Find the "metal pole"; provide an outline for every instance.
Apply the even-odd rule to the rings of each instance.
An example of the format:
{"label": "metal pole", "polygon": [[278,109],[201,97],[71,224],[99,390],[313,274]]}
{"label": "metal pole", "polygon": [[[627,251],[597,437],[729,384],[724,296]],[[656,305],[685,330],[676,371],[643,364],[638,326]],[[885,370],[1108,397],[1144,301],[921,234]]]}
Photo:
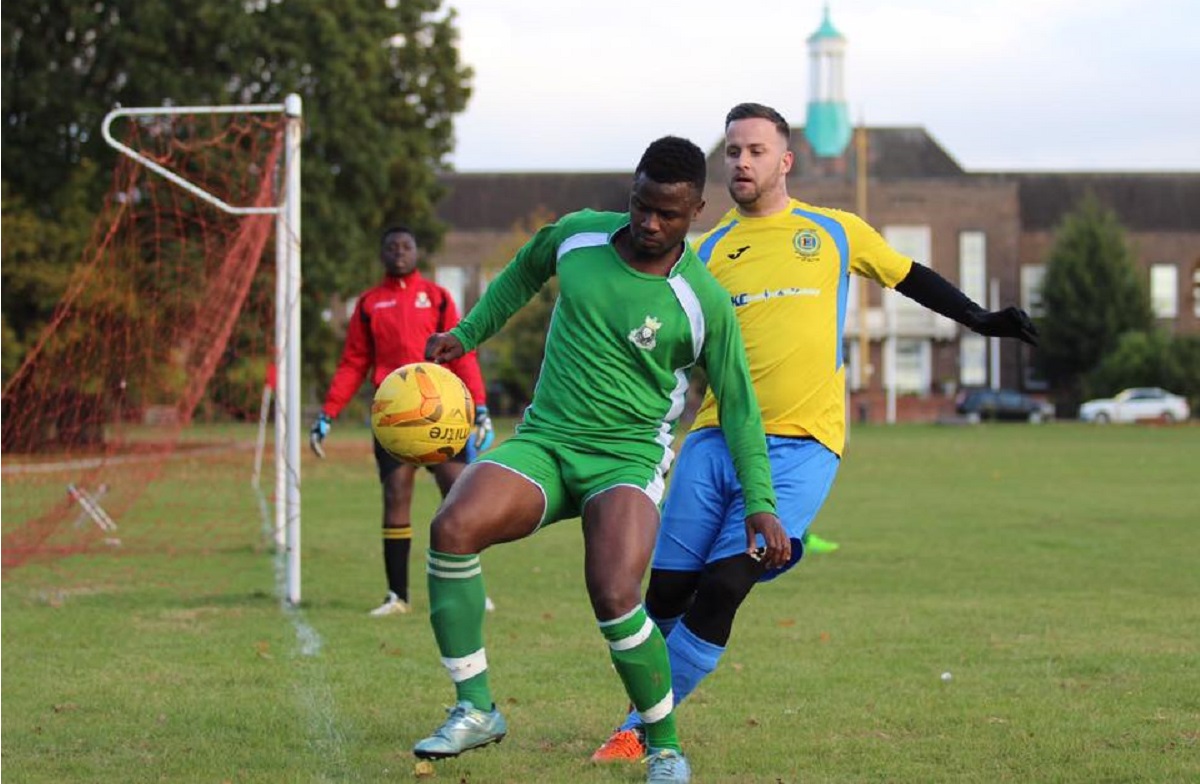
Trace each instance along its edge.
{"label": "metal pole", "polygon": [[300,571],[300,481],[301,477],[300,370],[301,353],[300,348],[301,186],[300,145],[302,133],[302,105],[300,95],[289,94],[285,102],[287,116],[285,153],[287,204],[286,208],[287,276],[287,363],[286,370],[288,395],[286,409],[288,483],[286,501],[287,537],[287,600],[294,605],[301,600]]}
{"label": "metal pole", "polygon": [[888,424],[894,424],[896,420],[896,396],[897,374],[896,339],[896,299],[899,295],[887,288],[883,293],[883,301],[885,321],[884,354],[886,394],[886,420]]}
{"label": "metal pole", "polygon": [[[869,291],[866,278],[859,280],[858,293],[858,332],[860,375],[860,388],[864,393],[870,389],[873,372],[873,366],[871,360],[871,348],[868,327]],[[861,120],[856,137],[856,212],[864,221],[868,221],[868,147],[867,128]]]}
{"label": "metal pole", "polygon": [[[873,369],[868,321],[870,299],[867,279],[861,277],[858,281],[858,300],[857,307],[859,392],[864,398],[863,406],[871,388]],[[868,143],[867,128],[864,121],[860,119],[855,138],[856,162],[856,212],[864,221],[868,221]],[[846,417],[848,422],[853,417]]]}
{"label": "metal pole", "polygon": [[[988,338],[990,367],[989,372],[991,389],[1000,389],[1000,339],[995,337]],[[989,308],[994,311],[999,309],[999,280],[994,278],[990,280],[989,293]]]}

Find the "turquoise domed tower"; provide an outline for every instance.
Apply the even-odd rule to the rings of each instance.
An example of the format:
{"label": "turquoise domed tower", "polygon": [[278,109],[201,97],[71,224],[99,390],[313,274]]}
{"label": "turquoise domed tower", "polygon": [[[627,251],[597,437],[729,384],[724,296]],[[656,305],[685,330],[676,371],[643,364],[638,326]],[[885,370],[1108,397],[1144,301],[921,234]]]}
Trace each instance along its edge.
{"label": "turquoise domed tower", "polygon": [[805,127],[805,134],[814,153],[819,157],[841,157],[851,137],[852,130],[844,90],[844,57],[846,40],[830,22],[829,5],[825,5],[821,26],[807,40],[810,57],[810,88]]}

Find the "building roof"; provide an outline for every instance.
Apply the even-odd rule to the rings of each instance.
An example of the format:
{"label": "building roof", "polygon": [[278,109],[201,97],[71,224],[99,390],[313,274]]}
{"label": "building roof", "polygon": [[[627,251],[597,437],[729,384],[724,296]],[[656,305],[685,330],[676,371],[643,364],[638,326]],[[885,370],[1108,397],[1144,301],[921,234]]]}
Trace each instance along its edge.
{"label": "building roof", "polygon": [[556,217],[584,208],[624,212],[627,208],[633,172],[448,173],[438,178],[448,192],[437,206],[438,217],[458,230],[506,230],[516,226],[535,213],[542,212]]}
{"label": "building roof", "polygon": [[[1116,213],[1123,226],[1132,231],[1200,232],[1200,172],[1151,173],[1027,172],[968,172],[922,127],[874,127],[868,129],[869,177],[876,181],[948,178],[995,178],[1016,182],[1023,231],[1053,230],[1089,191]],[[448,193],[438,204],[437,216],[458,231],[510,230],[539,213],[556,217],[584,208],[617,211],[627,210],[632,172],[532,172],[463,173],[448,172],[439,176]],[[857,155],[853,140],[839,158],[825,159],[814,156],[801,127],[792,127],[791,144],[796,160],[790,180],[848,180],[854,177]],[[707,156],[710,183],[720,179],[723,165],[723,144],[716,143]]]}
{"label": "building roof", "polygon": [[998,174],[1018,182],[1022,226],[1027,231],[1052,230],[1090,193],[1103,205],[1114,211],[1123,227],[1129,230],[1143,232],[1200,231],[1200,173],[1016,173]]}
{"label": "building roof", "polygon": [[[914,126],[910,127],[871,127],[867,129],[868,145],[869,177],[878,180],[966,176],[967,172],[925,128]],[[791,130],[791,149],[796,159],[790,178],[844,178],[853,176],[858,156],[853,138],[841,155],[835,158],[821,158],[815,155],[807,138],[804,126],[793,126]],[[723,144],[719,141],[709,152],[707,160],[710,178],[723,167]]]}

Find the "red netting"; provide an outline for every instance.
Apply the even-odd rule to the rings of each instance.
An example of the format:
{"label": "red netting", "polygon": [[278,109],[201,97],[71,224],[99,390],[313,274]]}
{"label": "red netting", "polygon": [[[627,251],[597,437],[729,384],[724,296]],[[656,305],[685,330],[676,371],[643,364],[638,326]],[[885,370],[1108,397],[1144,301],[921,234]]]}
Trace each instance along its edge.
{"label": "red netting", "polygon": [[[7,569],[32,559],[102,548],[109,552],[212,548],[231,536],[253,539],[261,535],[261,518],[250,487],[263,394],[273,354],[275,279],[273,236],[274,214],[232,215],[123,155],[91,240],[47,329],[3,390],[3,564]],[[128,146],[223,201],[237,207],[275,207],[285,122],[281,115],[197,113],[117,120],[116,134]]]}

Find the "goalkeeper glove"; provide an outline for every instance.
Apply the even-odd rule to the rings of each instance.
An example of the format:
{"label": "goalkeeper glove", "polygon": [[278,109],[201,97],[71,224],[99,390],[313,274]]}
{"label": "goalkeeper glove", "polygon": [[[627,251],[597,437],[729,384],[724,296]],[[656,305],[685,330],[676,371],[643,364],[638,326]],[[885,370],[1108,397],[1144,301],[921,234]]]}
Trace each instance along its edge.
{"label": "goalkeeper glove", "polygon": [[1037,346],[1039,334],[1036,327],[1026,312],[1014,305],[998,311],[988,311],[978,310],[968,314],[967,326],[977,333],[988,337],[1017,338],[1032,346]]}
{"label": "goalkeeper glove", "polygon": [[329,433],[332,425],[332,419],[323,411],[319,413],[310,430],[310,446],[315,454],[320,458],[324,458],[323,441]]}
{"label": "goalkeeper glove", "polygon": [[480,454],[491,446],[494,440],[494,429],[486,405],[478,405],[475,411],[475,419],[474,432],[468,440],[466,446],[466,450],[468,462],[473,462]]}

